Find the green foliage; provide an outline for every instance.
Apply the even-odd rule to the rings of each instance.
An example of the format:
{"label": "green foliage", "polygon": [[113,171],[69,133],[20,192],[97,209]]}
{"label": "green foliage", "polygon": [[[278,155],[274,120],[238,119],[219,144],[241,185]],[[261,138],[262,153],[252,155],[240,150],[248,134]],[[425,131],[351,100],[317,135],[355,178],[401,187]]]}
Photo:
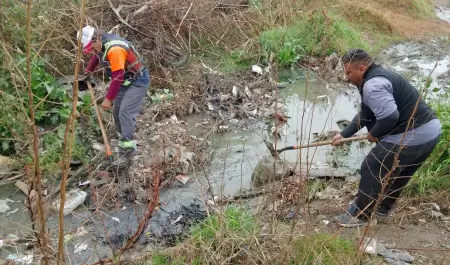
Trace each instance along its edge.
{"label": "green foliage", "polygon": [[326,14],[320,10],[316,10],[310,15],[306,15],[302,17],[291,26],[278,28],[263,32],[260,36],[260,41],[263,48],[267,53],[272,53],[277,54],[279,65],[288,65],[296,62],[306,55],[315,56],[324,56],[336,52],[340,53],[345,51],[352,47],[357,47],[369,49],[368,45],[362,41],[362,35],[347,22],[338,15],[330,13]]}
{"label": "green foliage", "polygon": [[292,250],[293,256],[288,264],[302,264],[306,265],[321,264],[327,265],[340,264],[358,264],[355,262],[358,252],[353,241],[333,237],[325,234],[318,234],[309,237],[299,238],[292,243]]}
{"label": "green foliage", "polygon": [[410,189],[413,193],[424,194],[429,194],[435,191],[446,191],[450,190],[450,103],[446,102],[440,102],[432,104],[440,120],[442,127],[442,131],[439,143],[438,144],[432,154],[416,173],[413,179]]}
{"label": "green foliage", "polygon": [[245,238],[254,233],[256,227],[254,218],[246,211],[241,208],[233,206],[230,206],[225,209],[223,216],[217,215],[211,216],[204,222],[192,228],[191,235],[198,247],[202,246],[203,244],[212,245],[215,247],[220,247],[217,245],[218,235],[225,234],[231,237],[238,234],[240,238]]}
{"label": "green foliage", "polygon": [[[45,68],[45,61],[38,59],[31,61],[31,66],[32,76],[31,85],[33,96],[33,104],[35,107],[35,119],[38,126],[54,126],[67,121],[71,111],[71,101],[67,94],[68,86],[59,86],[54,77],[47,72]],[[26,82],[17,77],[18,74],[0,67],[0,90],[4,92],[0,96],[0,104],[2,111],[0,118],[0,138],[7,140],[0,140],[2,148],[1,152],[9,152],[11,148],[11,138],[16,137],[23,136],[27,128],[26,124],[30,116],[28,104],[28,95]],[[18,54],[13,62],[21,72],[22,76],[27,77],[27,68],[26,59],[23,54]],[[17,76],[13,81],[13,75]]]}

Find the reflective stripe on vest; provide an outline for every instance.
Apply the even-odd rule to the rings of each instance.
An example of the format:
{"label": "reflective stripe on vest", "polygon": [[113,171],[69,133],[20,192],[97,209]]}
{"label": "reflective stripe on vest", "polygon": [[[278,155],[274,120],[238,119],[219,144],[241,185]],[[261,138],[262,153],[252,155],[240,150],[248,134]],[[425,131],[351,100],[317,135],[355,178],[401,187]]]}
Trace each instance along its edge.
{"label": "reflective stripe on vest", "polygon": [[130,62],[126,62],[126,71],[133,72],[137,72],[134,68],[137,64],[141,63],[141,68],[137,71],[142,70],[143,66],[143,64],[141,60],[141,56],[137,53],[136,49],[131,44],[121,40],[112,40],[104,44],[105,48],[105,51],[103,55],[102,60],[105,61],[107,55],[110,48],[117,45],[122,46],[126,49],[127,53],[130,48],[132,51],[136,56],[136,60],[130,64],[128,63]]}
{"label": "reflective stripe on vest", "polygon": [[108,42],[104,45],[105,47],[105,51],[102,59],[105,60],[108,52],[109,48],[114,45],[118,45],[125,46],[126,49],[128,49],[130,48],[128,43],[125,42],[120,40],[113,40]]}

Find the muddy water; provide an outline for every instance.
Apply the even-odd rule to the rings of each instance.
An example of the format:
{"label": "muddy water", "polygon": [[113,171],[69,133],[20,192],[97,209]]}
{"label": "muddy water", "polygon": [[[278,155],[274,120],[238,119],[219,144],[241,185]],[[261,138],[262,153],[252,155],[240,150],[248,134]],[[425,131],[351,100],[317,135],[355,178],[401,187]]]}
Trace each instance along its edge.
{"label": "muddy water", "polygon": [[[340,130],[336,122],[343,119],[351,120],[357,112],[360,97],[355,89],[348,87],[330,87],[311,76],[300,79],[284,88],[279,90],[279,97],[284,106],[285,114],[289,116],[288,123],[280,130],[281,138],[277,142],[277,149],[292,145],[305,144],[314,140],[314,134]],[[258,124],[253,131],[228,133],[216,138],[216,156],[212,164],[210,177],[213,183],[213,190],[216,195],[230,195],[251,188],[251,175],[259,160],[265,156],[270,155],[262,140],[268,136],[268,129],[266,124]],[[333,147],[325,146],[285,152],[280,156],[294,165],[305,167],[310,166],[331,169],[331,161],[340,160],[342,166],[349,174],[355,174],[359,167],[362,160],[370,149],[369,144],[364,147],[359,143],[352,143],[344,159],[333,156]],[[286,74],[281,72],[280,76]]]}

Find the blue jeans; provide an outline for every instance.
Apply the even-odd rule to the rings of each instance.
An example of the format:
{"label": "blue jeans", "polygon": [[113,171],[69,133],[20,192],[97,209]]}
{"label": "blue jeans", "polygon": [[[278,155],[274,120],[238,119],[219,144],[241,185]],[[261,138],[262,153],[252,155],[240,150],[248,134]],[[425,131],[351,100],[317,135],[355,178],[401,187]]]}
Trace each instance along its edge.
{"label": "blue jeans", "polygon": [[136,123],[136,118],[140,111],[142,104],[142,102],[150,86],[150,77],[149,73],[146,68],[142,73],[137,79],[133,80],[131,84],[127,86],[122,86],[119,91],[114,101],[113,114],[114,119],[117,130],[121,135],[122,139],[133,140],[133,134],[135,129]]}

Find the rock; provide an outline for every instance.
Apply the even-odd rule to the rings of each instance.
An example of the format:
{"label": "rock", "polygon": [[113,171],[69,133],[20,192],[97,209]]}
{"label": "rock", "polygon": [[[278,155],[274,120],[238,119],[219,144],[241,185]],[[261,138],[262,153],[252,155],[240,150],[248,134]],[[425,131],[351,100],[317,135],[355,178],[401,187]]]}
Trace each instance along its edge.
{"label": "rock", "polygon": [[253,173],[251,177],[252,183],[255,187],[258,187],[265,184],[275,181],[280,180],[288,176],[291,172],[291,168],[290,164],[286,161],[282,159],[271,156],[266,156],[261,160],[260,160]]}

